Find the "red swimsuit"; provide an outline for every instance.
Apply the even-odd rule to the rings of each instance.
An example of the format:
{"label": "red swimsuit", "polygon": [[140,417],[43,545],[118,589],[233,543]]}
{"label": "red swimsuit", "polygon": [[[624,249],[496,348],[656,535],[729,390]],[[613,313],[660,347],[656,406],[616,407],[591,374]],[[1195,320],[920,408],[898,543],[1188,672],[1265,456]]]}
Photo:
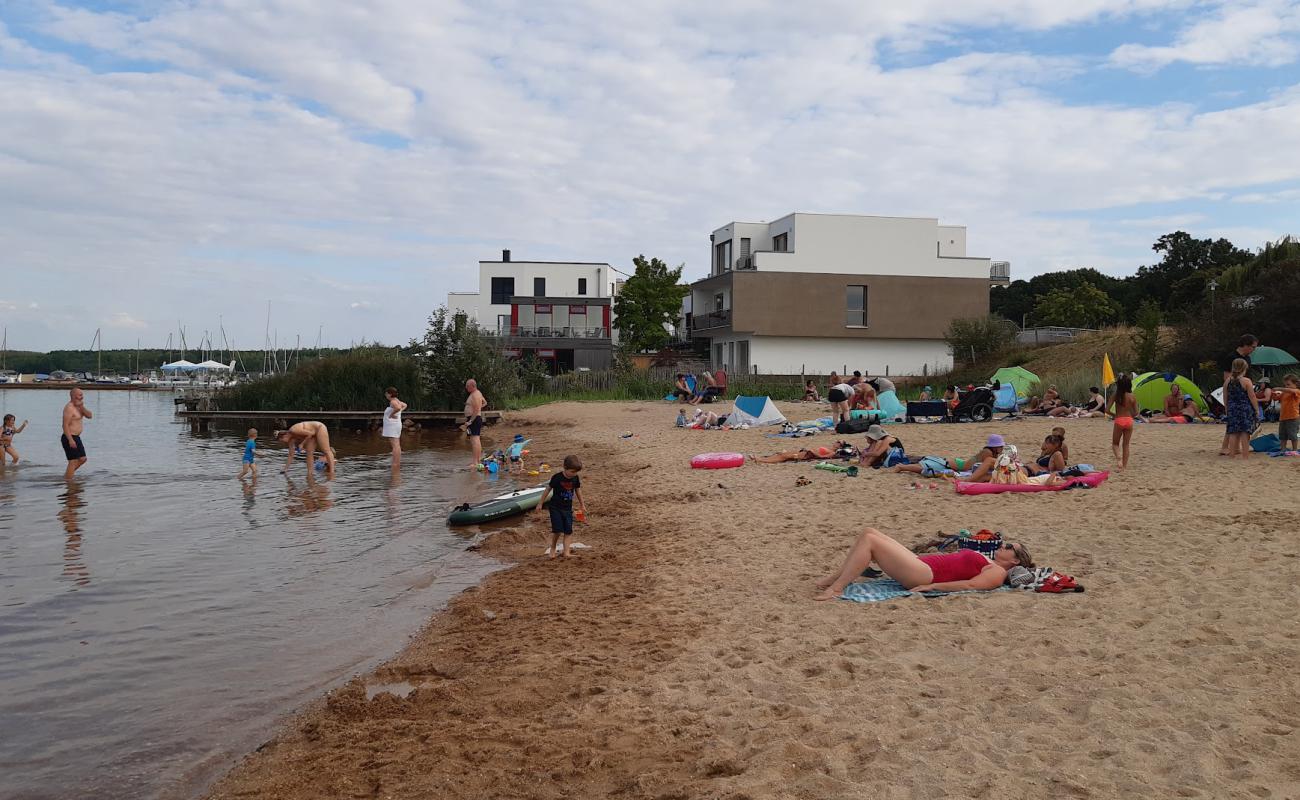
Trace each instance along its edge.
{"label": "red swimsuit", "polygon": [[918,557],[930,567],[933,575],[931,583],[942,583],[967,580],[974,578],[990,563],[989,559],[974,550],[960,550],[954,553],[932,554],[922,555]]}

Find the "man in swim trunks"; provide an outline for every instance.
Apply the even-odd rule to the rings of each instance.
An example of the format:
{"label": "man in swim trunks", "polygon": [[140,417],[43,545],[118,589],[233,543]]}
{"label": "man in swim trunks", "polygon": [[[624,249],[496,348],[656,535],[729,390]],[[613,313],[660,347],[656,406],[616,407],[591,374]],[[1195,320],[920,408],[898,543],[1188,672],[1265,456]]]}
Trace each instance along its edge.
{"label": "man in swim trunks", "polygon": [[63,409],[61,444],[67,458],[67,467],[65,471],[65,480],[70,480],[78,469],[87,462],[87,455],[81,436],[83,430],[84,420],[93,418],[92,412],[84,406],[84,395],[81,389],[75,388],[70,391],[70,399]]}
{"label": "man in swim trunks", "polygon": [[485,396],[479,391],[475,378],[467,379],[465,386],[468,396],[464,409],[465,421],[460,427],[465,431],[471,442],[473,454],[471,469],[475,469],[482,458],[481,433],[484,420],[482,414],[486,404]]}

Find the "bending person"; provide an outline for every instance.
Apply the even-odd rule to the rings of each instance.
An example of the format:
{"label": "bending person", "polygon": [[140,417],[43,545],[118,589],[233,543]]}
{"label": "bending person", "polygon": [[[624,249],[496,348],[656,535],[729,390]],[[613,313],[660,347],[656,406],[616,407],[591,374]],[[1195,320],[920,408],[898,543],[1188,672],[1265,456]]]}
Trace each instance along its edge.
{"label": "bending person", "polygon": [[820,601],[835,599],[874,561],[884,573],[912,591],[954,591],[995,589],[1006,581],[1009,568],[1017,565],[1032,569],[1034,565],[1031,555],[1023,545],[1007,543],[996,552],[992,560],[974,550],[962,550],[952,553],[918,555],[896,540],[873,528],[866,528],[851,547],[841,567],[817,581],[815,586],[822,590],[814,599]]}
{"label": "bending person", "polygon": [[324,423],[317,421],[303,421],[291,426],[288,430],[276,431],[274,437],[282,443],[290,445],[285,467],[280,472],[285,473],[291,467],[297,447],[301,444],[306,454],[309,475],[314,467],[315,452],[318,448],[324,455],[327,473],[332,476],[335,470],[335,456],[330,444],[328,429]]}

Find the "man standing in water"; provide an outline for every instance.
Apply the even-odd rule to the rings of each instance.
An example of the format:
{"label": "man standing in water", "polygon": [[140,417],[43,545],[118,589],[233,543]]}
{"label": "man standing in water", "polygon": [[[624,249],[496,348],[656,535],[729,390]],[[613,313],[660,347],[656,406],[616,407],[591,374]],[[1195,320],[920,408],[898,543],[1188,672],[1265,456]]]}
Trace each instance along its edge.
{"label": "man standing in water", "polygon": [[473,458],[471,469],[476,468],[481,459],[482,448],[480,436],[483,424],[483,418],[482,413],[486,405],[486,401],[483,395],[478,389],[475,379],[467,380],[465,386],[468,396],[464,409],[466,421],[461,427],[465,430],[471,441],[473,452]]}
{"label": "man standing in water", "polygon": [[81,389],[75,388],[70,391],[70,399],[63,409],[61,443],[68,461],[64,480],[70,480],[78,469],[87,462],[87,454],[81,439],[84,420],[93,418],[92,412],[84,406],[84,395]]}

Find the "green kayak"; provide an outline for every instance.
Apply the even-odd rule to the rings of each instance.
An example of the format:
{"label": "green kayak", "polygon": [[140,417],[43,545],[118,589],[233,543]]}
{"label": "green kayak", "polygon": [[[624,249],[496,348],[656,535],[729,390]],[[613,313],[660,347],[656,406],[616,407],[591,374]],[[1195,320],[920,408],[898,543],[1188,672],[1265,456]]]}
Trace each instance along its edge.
{"label": "green kayak", "polygon": [[547,487],[544,485],[535,487],[519,490],[472,505],[462,505],[453,510],[448,519],[449,525],[464,525],[485,523],[531,510],[537,506]]}

